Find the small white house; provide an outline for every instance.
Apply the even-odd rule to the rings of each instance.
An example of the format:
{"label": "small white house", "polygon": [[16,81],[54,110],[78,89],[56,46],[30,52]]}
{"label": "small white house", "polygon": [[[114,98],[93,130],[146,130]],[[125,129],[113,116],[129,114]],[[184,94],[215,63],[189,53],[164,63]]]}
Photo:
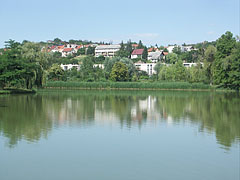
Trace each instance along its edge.
{"label": "small white house", "polygon": [[[197,66],[198,63],[183,63],[183,66],[187,68],[194,66]],[[202,65],[203,67],[203,63],[199,63]]]}
{"label": "small white house", "polygon": [[142,56],[144,49],[137,49],[133,50],[133,51],[131,55],[131,59],[141,58],[142,60]]}
{"label": "small white house", "polygon": [[80,68],[80,65],[78,64],[64,64],[66,65],[62,64],[60,66],[64,71],[69,70],[73,68],[76,68],[79,72]]}
{"label": "small white house", "polygon": [[149,52],[148,55],[148,60],[149,60],[154,63],[158,62],[158,60],[159,62],[162,56],[163,56],[162,51],[158,51],[154,52]]}
{"label": "small white house", "polygon": [[75,53],[74,49],[72,48],[64,48],[62,52],[62,57],[66,57],[73,54],[74,53]]}

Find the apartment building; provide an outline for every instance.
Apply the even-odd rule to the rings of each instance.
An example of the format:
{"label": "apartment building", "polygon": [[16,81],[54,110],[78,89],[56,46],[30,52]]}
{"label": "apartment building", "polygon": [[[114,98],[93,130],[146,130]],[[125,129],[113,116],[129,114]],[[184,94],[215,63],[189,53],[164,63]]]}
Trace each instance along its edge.
{"label": "apartment building", "polygon": [[106,57],[114,57],[117,51],[119,51],[121,46],[119,45],[100,45],[96,47],[95,50],[95,57],[103,56]]}

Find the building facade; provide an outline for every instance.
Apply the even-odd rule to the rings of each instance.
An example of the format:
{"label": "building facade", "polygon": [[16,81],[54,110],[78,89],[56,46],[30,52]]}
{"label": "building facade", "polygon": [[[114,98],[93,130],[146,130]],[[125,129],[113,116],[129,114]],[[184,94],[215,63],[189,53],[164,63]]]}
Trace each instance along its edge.
{"label": "building facade", "polygon": [[103,56],[106,57],[114,57],[116,53],[116,52],[120,50],[120,45],[100,45],[96,47],[95,50],[95,57]]}

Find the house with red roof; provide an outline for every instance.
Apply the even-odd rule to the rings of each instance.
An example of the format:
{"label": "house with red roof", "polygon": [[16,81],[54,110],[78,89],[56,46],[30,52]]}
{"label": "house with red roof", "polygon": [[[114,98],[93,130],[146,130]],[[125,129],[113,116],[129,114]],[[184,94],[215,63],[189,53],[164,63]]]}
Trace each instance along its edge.
{"label": "house with red roof", "polygon": [[144,49],[137,49],[133,50],[133,51],[131,55],[131,59],[142,58],[142,56]]}
{"label": "house with red roof", "polygon": [[74,53],[74,49],[72,48],[64,48],[62,52],[62,57],[66,57],[73,54]]}

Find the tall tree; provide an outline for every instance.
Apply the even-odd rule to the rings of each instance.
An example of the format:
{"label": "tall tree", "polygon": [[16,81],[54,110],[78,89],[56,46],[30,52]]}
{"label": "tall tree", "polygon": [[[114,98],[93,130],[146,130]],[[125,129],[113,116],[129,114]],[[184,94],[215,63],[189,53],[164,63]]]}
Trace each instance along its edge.
{"label": "tall tree", "polygon": [[231,87],[231,82],[229,82],[229,72],[233,70],[232,67],[231,61],[228,56],[230,56],[233,50],[236,46],[236,40],[231,32],[227,32],[221,36],[217,41],[216,48],[217,46],[216,57],[212,67],[213,77],[213,83],[222,87]]}
{"label": "tall tree", "polygon": [[138,49],[143,49],[144,47],[144,46],[141,40],[140,40],[138,44],[137,50]]}
{"label": "tall tree", "polygon": [[128,70],[126,65],[121,62],[116,62],[113,67],[110,75],[110,79],[114,81],[127,81],[128,79]]}
{"label": "tall tree", "polygon": [[132,43],[130,39],[127,43],[126,47],[127,55],[128,53],[128,58],[132,57],[131,56],[132,50],[133,52]]}
{"label": "tall tree", "polygon": [[146,46],[144,46],[144,50],[142,56],[143,59],[147,60],[148,54],[148,50]]}

